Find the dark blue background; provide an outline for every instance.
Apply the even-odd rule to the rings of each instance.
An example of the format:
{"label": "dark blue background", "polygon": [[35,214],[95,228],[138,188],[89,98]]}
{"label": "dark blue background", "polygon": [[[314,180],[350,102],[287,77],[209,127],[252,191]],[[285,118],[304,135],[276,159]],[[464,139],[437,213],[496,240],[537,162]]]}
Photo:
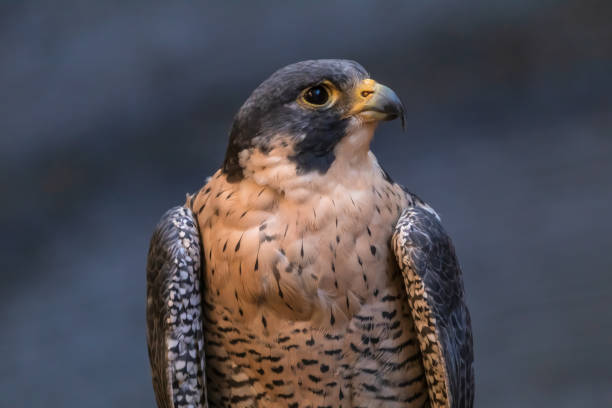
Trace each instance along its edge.
{"label": "dark blue background", "polygon": [[382,125],[372,148],[391,175],[432,204],[440,213],[455,242],[464,271],[467,299],[472,312],[476,351],[477,405],[483,407],[543,407],[612,406],[612,237],[612,23],[612,2],[606,1],[322,2],[230,2],[214,5],[192,1],[130,1],[84,2],[61,0],[35,3],[4,1],[0,7],[0,179],[2,183],[0,222],[2,226],[0,304],[0,405],[10,407],[151,407],[154,403],[146,352],[144,319],[145,289],[144,266],[150,232],[160,215],[169,207],[183,202],[185,193],[196,190],[221,163],[233,114],[255,86],[277,68],[299,60],[314,58],[350,58],[361,62],[377,80],[392,87],[402,97],[408,110],[407,133],[401,133],[398,122]]}

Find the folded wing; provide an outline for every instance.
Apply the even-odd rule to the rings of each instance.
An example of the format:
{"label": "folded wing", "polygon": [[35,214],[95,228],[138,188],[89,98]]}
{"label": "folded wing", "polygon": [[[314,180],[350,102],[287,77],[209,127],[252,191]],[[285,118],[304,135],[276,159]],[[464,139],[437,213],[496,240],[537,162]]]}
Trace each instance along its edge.
{"label": "folded wing", "polygon": [[435,408],[472,408],[474,396],[473,352],[470,316],[464,301],[464,291],[461,273],[455,254],[454,247],[434,212],[423,206],[418,205],[404,210],[397,224],[393,237],[393,248],[403,276],[423,358],[431,404]]}
{"label": "folded wing", "polygon": [[201,303],[201,244],[196,220],[190,209],[183,207],[174,207],[163,216],[158,224],[151,240],[147,263],[147,341],[154,388],[158,407],[163,408],[195,407],[200,408],[207,408],[205,373],[205,363]]}

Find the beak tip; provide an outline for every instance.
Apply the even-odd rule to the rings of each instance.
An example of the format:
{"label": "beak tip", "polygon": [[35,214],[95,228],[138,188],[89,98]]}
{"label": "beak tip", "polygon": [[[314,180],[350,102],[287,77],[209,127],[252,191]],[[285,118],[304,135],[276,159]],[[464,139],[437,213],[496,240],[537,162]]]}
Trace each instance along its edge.
{"label": "beak tip", "polygon": [[393,120],[398,118],[401,120],[402,130],[406,132],[406,119],[405,108],[401,100],[395,92],[387,86],[377,83],[375,83],[375,87],[371,98],[359,104],[357,109],[352,111],[357,113],[369,111],[377,114],[377,120],[385,120],[383,121]]}
{"label": "beak tip", "polygon": [[387,97],[390,103],[389,102],[388,108],[390,112],[394,113],[396,118],[399,117],[401,121],[402,130],[405,131],[406,129],[406,119],[405,108],[403,103],[397,94],[389,88],[385,87],[383,92]]}

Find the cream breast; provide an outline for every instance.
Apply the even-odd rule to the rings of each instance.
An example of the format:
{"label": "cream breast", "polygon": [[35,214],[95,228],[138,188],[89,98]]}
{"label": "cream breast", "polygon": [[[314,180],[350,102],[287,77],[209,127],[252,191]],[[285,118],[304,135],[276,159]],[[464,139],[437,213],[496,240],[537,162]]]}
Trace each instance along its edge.
{"label": "cream breast", "polygon": [[361,133],[355,132],[336,147],[336,160],[325,174],[300,174],[294,163],[287,159],[291,153],[288,146],[277,144],[266,153],[256,150],[242,152],[241,157],[245,164],[245,179],[236,183],[228,183],[221,171],[217,172],[195,198],[193,205],[200,225],[205,255],[205,276],[210,298],[246,324],[266,312],[272,329],[275,322],[309,320],[312,326],[328,327],[332,319],[340,328],[371,295],[371,286],[385,287],[389,278],[379,271],[388,270],[389,254],[388,242],[401,208],[406,205],[406,196],[397,185],[390,183],[367,147],[373,129]]}

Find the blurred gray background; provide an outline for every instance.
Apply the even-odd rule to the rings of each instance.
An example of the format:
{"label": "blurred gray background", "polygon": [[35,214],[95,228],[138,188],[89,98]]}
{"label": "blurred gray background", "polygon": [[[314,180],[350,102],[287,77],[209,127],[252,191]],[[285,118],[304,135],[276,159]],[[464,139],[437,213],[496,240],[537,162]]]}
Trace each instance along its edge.
{"label": "blurred gray background", "polygon": [[394,88],[408,109],[407,133],[401,133],[398,122],[382,125],[372,148],[391,175],[437,208],[455,242],[464,271],[467,299],[472,312],[476,355],[477,407],[612,407],[612,215],[612,1],[475,1],[224,3],[150,1],[58,2],[4,1],[0,6],[0,136],[1,223],[0,346],[0,405],[8,407],[153,407],[154,403],[145,344],[145,261],[149,236],[161,213],[183,200],[186,192],[196,191],[221,163],[232,116],[255,86],[277,68],[302,59],[330,57],[356,59],[378,80]]}

